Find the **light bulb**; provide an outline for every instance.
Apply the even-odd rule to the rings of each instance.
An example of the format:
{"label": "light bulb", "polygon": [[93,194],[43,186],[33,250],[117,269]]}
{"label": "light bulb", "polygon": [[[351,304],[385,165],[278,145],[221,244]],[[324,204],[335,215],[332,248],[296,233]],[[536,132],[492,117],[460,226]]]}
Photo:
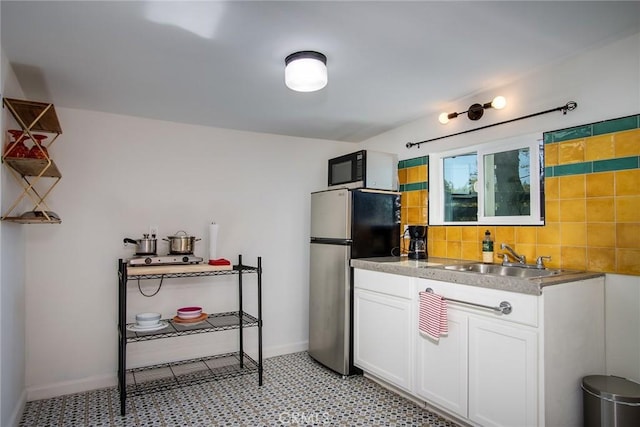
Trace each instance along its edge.
{"label": "light bulb", "polygon": [[505,97],[501,96],[496,96],[491,103],[491,107],[498,110],[504,108],[506,105],[506,101]]}
{"label": "light bulb", "polygon": [[449,121],[448,113],[444,112],[439,115],[438,119],[441,124],[447,124]]}

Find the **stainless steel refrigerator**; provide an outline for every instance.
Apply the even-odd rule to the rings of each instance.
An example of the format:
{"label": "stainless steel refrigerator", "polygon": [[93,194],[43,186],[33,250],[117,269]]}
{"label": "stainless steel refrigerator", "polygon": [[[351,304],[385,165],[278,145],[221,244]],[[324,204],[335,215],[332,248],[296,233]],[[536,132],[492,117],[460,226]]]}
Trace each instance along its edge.
{"label": "stainless steel refrigerator", "polygon": [[354,190],[337,189],[311,193],[310,287],[309,296],[309,355],[325,366],[343,375],[349,375],[358,371],[353,365],[353,283],[350,259],[399,255],[400,228],[400,195],[396,192],[362,189]]}

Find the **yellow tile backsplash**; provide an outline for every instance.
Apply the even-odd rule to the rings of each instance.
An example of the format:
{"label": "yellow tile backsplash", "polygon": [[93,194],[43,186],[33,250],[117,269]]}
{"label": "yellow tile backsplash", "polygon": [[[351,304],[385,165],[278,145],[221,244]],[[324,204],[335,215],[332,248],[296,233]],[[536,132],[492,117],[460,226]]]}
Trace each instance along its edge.
{"label": "yellow tile backsplash", "polygon": [[640,223],[619,223],[615,225],[615,232],[616,246],[619,248],[629,248],[640,249]]}
{"label": "yellow tile backsplash", "polygon": [[614,157],[614,141],[613,134],[606,134],[603,135],[592,137],[586,139],[585,155],[584,157],[586,161],[593,160],[609,159]]}
{"label": "yellow tile backsplash", "polygon": [[588,198],[586,201],[586,221],[591,222],[615,222],[615,205],[613,197],[602,197],[600,198]]}
{"label": "yellow tile backsplash", "polygon": [[563,164],[581,162],[585,161],[585,146],[586,144],[584,138],[579,140],[573,140],[565,142],[559,143],[558,148],[558,164]]}
{"label": "yellow tile backsplash", "polygon": [[591,197],[614,196],[614,172],[603,172],[601,173],[595,173],[586,175],[586,197]]}
{"label": "yellow tile backsplash", "polygon": [[544,152],[545,166],[554,166],[558,164],[558,144],[547,144],[544,148]]}
{"label": "yellow tile backsplash", "polygon": [[622,196],[620,197],[615,197],[616,222],[640,222],[640,196]]}
{"label": "yellow tile backsplash", "polygon": [[585,175],[571,175],[567,176],[563,176],[559,177],[559,198],[562,199],[580,198],[584,198],[586,193],[585,190]]}
{"label": "yellow tile backsplash", "polygon": [[561,222],[584,222],[586,218],[586,201],[584,198],[578,199],[559,200],[559,218]]}
{"label": "yellow tile backsplash", "polygon": [[640,194],[638,187],[640,187],[640,169],[631,169],[633,170],[617,171],[615,173],[615,196],[631,196]]}
{"label": "yellow tile backsplash", "polygon": [[636,249],[616,249],[616,272],[621,274],[640,275],[640,262],[637,260],[640,259],[640,250]]}
{"label": "yellow tile backsplash", "polygon": [[[494,262],[500,263],[500,243],[507,243],[533,263],[538,256],[552,256],[546,263],[549,267],[640,275],[640,167],[601,167],[600,164],[640,155],[640,128],[545,144],[545,166],[577,168],[584,162],[592,162],[592,168],[583,173],[576,169],[568,173],[545,177],[545,226],[431,226],[428,230],[428,256],[468,259],[478,261],[482,260],[481,245],[485,230],[489,229],[494,239]],[[402,224],[427,224],[428,190],[423,190],[403,191]],[[399,170],[399,180],[402,185],[428,181],[427,164]]]}
{"label": "yellow tile backsplash", "polygon": [[602,223],[594,222],[592,223],[586,223],[587,246],[591,247],[608,248],[615,248],[617,236],[615,223]]}
{"label": "yellow tile backsplash", "polygon": [[426,167],[423,165],[411,167],[407,169],[407,183],[421,182],[426,181]]}
{"label": "yellow tile backsplash", "polygon": [[615,151],[615,157],[624,157],[636,155],[640,155],[640,128],[635,130],[626,131],[622,132],[618,132],[614,134]]}

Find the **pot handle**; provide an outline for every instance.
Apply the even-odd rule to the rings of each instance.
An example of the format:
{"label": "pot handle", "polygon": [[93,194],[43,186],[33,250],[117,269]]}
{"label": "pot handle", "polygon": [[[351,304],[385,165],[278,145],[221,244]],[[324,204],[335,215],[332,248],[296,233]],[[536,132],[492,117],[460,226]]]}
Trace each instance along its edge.
{"label": "pot handle", "polygon": [[196,242],[202,240],[201,238],[197,238],[193,240]]}
{"label": "pot handle", "polygon": [[137,244],[139,243],[135,240],[130,238],[124,238],[124,243],[129,243],[138,245]]}
{"label": "pot handle", "polygon": [[180,230],[179,232],[178,230],[175,234],[176,237],[178,234],[179,233],[184,233],[185,236],[187,236],[189,235],[185,232],[187,231]]}

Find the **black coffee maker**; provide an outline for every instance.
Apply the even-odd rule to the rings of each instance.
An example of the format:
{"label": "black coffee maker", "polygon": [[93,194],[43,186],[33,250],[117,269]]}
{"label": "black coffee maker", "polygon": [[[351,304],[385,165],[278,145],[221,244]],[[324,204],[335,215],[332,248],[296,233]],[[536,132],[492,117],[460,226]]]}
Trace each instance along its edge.
{"label": "black coffee maker", "polygon": [[408,256],[409,259],[425,259],[428,257],[427,248],[427,226],[421,225],[408,225],[408,233],[410,238]]}

